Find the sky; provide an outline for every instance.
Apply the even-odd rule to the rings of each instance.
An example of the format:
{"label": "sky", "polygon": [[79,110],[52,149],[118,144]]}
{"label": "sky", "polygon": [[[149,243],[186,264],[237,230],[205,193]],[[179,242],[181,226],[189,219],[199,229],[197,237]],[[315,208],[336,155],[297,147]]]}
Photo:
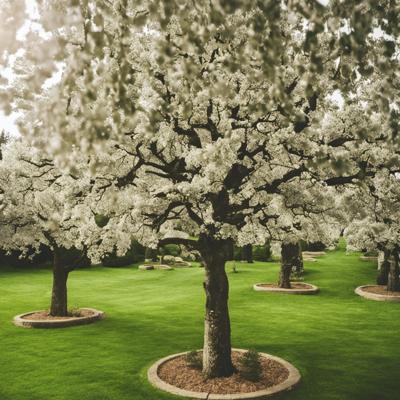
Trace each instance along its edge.
{"label": "sky", "polygon": [[15,123],[15,119],[18,118],[16,114],[8,116],[5,116],[3,112],[0,112],[0,131],[5,131],[9,133],[10,135],[15,136],[19,136],[19,133],[18,128]]}

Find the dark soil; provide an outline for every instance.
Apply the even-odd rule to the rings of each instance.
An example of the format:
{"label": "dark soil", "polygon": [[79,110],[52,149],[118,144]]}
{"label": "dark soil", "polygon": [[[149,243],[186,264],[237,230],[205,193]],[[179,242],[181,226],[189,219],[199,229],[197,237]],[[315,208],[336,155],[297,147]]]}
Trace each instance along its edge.
{"label": "dark soil", "polygon": [[[289,374],[288,370],[280,363],[272,359],[261,357],[262,373],[261,379],[256,382],[249,381],[242,378],[238,372],[235,373],[230,377],[207,379],[203,377],[201,370],[193,369],[187,366],[185,356],[181,356],[168,361],[160,366],[158,373],[159,377],[164,381],[179,388],[196,392],[206,392],[216,394],[223,394],[246,393],[262,390],[280,383],[286,380]],[[232,352],[232,360],[237,370],[239,369],[239,359],[242,353],[236,352]]]}
{"label": "dark soil", "polygon": [[376,285],[374,286],[370,286],[362,288],[362,291],[377,294],[382,295],[399,296],[400,298],[400,292],[388,291],[386,286],[380,285]]}

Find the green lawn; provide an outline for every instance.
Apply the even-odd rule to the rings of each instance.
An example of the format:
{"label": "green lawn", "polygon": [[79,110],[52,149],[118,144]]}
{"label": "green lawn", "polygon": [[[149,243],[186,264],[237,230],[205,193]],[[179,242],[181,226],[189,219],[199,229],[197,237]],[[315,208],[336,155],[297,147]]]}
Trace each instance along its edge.
{"label": "green lawn", "polygon": [[[69,288],[70,307],[89,306],[105,311],[107,315],[105,320],[91,325],[54,330],[26,329],[14,327],[10,321],[15,314],[48,307],[51,284],[51,272],[47,270],[0,270],[0,400],[105,400],[174,399],[175,397],[157,391],[146,382],[146,369],[156,360],[169,354],[202,347],[204,297],[202,289],[203,269],[197,268],[168,271],[138,271],[135,267],[114,269],[97,267],[74,272],[70,275]],[[357,254],[347,255],[342,250],[332,252],[313,263],[307,263],[305,280],[318,285],[322,291],[316,296],[296,296],[255,292],[251,289],[254,282],[276,281],[278,270],[277,263],[238,264],[239,273],[233,274],[231,264],[227,267],[231,287],[230,302],[233,342],[234,347],[255,349],[285,358],[299,368],[303,377],[300,387],[277,398],[296,400],[390,400],[400,399],[398,384],[400,380],[400,305],[366,300],[354,294],[354,288],[359,285],[374,282],[376,270],[372,263],[360,261]]]}

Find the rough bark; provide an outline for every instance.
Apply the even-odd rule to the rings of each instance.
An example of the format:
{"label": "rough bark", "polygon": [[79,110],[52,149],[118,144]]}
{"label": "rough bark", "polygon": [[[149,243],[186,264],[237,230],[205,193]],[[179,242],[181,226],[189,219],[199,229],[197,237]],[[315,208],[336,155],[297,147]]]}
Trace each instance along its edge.
{"label": "rough bark", "polygon": [[265,261],[271,261],[272,259],[271,243],[268,241],[267,241],[264,246],[265,253]]}
{"label": "rough bark", "polygon": [[388,251],[384,251],[383,260],[380,265],[379,272],[378,271],[377,281],[376,281],[378,285],[387,285],[388,283],[388,279],[390,266],[389,253]]}
{"label": "rough bark", "polygon": [[390,291],[400,291],[400,280],[399,275],[400,271],[399,266],[399,257],[397,251],[394,251],[390,259],[390,264],[388,277],[387,290]]}
{"label": "rough bark", "polygon": [[203,373],[206,378],[224,377],[231,376],[234,371],[231,356],[231,341],[230,322],[228,306],[229,283],[225,270],[225,264],[229,250],[229,241],[217,240],[204,236],[200,238],[200,251],[205,263],[205,276],[204,287],[206,296],[205,317],[204,342],[203,351]]}
{"label": "rough bark", "polygon": [[68,316],[67,301],[67,282],[69,271],[63,266],[59,250],[55,248],[53,255],[53,284],[51,302],[50,311],[50,315],[55,316]]}
{"label": "rough bark", "polygon": [[243,258],[247,263],[253,263],[253,249],[251,244],[249,244],[242,247],[244,248],[242,250]]}
{"label": "rough bark", "polygon": [[281,254],[281,266],[279,280],[279,287],[289,289],[291,288],[290,281],[291,273],[294,267],[298,264],[299,252],[299,247],[298,243],[282,243]]}
{"label": "rough bark", "polygon": [[294,272],[298,275],[300,275],[304,273],[304,266],[302,252],[300,241],[297,245],[297,256],[295,262],[294,268]]}
{"label": "rough bark", "polygon": [[233,240],[231,240],[228,246],[227,262],[229,260],[233,260],[234,258],[234,250],[235,244]]}
{"label": "rough bark", "polygon": [[287,289],[291,288],[290,280],[292,269],[292,264],[285,264],[281,262],[281,266],[279,280],[279,287]]}

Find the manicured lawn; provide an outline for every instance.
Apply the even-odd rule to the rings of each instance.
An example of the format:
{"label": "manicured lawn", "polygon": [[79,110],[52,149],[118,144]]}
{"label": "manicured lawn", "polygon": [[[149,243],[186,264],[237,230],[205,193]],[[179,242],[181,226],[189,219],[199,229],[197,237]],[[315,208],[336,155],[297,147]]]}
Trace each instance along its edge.
{"label": "manicured lawn", "polygon": [[[138,271],[135,267],[114,269],[97,267],[73,272],[70,277],[69,286],[70,307],[89,306],[105,311],[108,315],[105,320],[92,325],[54,330],[32,330],[14,327],[10,321],[15,314],[48,307],[51,285],[51,270],[0,270],[0,400],[133,400],[172,399],[176,397],[156,391],[146,382],[146,369],[157,359],[172,353],[198,348],[202,345],[204,297],[202,287],[203,269],[197,268],[168,271]],[[366,300],[354,294],[355,286],[374,282],[376,270],[372,263],[360,261],[358,254],[348,255],[340,250],[318,259],[317,263],[307,263],[305,280],[319,286],[322,292],[316,296],[295,296],[254,292],[251,285],[256,282],[276,281],[278,270],[277,263],[237,264],[240,273],[233,274],[231,264],[227,267],[231,288],[230,301],[233,346],[243,348],[252,348],[285,358],[300,369],[303,379],[300,387],[277,398],[296,400],[391,400],[400,399],[399,383],[400,379],[400,305]]]}

